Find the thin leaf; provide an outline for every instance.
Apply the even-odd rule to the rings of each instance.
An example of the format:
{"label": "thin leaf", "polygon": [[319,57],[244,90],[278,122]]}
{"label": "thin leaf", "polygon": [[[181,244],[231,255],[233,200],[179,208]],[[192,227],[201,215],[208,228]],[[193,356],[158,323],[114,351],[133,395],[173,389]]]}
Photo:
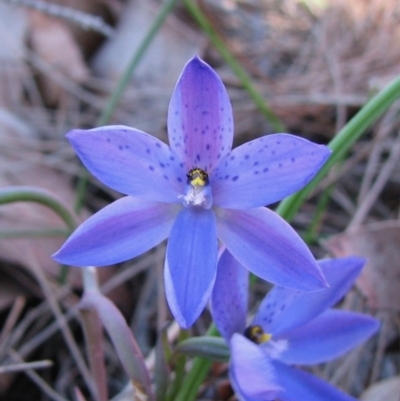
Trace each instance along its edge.
{"label": "thin leaf", "polygon": [[175,350],[175,353],[180,353],[185,354],[191,356],[196,356],[224,362],[228,361],[230,356],[229,348],[226,343],[225,340],[219,337],[202,336],[200,337],[193,337],[186,340],[178,344]]}
{"label": "thin leaf", "polygon": [[81,304],[82,308],[92,308],[96,310],[104,327],[112,341],[120,360],[132,382],[134,388],[139,400],[142,399],[153,401],[155,397],[151,387],[149,373],[145,364],[144,359],[131,331],[126,322],[123,316],[116,306],[107,298],[97,291],[86,291],[82,299]]}

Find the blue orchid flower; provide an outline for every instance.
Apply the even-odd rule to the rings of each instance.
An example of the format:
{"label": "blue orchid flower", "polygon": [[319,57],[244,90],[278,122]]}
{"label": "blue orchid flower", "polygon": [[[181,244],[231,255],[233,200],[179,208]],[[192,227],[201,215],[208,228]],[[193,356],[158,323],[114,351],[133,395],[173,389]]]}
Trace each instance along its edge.
{"label": "blue orchid flower", "polygon": [[326,282],[311,252],[292,228],[279,216],[263,206],[273,203],[300,189],[309,182],[331,154],[328,148],[289,134],[275,134],[258,138],[232,150],[233,132],[232,108],[225,88],[219,77],[206,63],[196,57],[187,63],[179,79],[170,102],[168,114],[169,146],[152,136],[133,128],[122,126],[108,126],[87,130],[76,129],[66,135],[83,163],[93,175],[108,186],[128,196],[119,199],[92,216],[77,229],[53,257],[62,264],[80,266],[114,264],[134,257],[150,249],[169,237],[166,255],[165,272],[166,296],[173,314],[182,327],[189,327],[199,315],[210,297],[217,269],[218,238],[246,268],[259,277],[279,285],[306,290],[316,290],[325,286]]}
{"label": "blue orchid flower", "polygon": [[310,365],[329,361],[342,355],[373,335],[379,328],[378,320],[365,314],[329,308],[342,298],[352,285],[365,263],[363,259],[354,257],[320,260],[319,265],[331,287],[315,292],[304,292],[275,286],[264,299],[250,324],[246,327],[248,283],[248,271],[225,249],[219,260],[216,280],[212,296],[212,312],[215,323],[221,334],[229,344],[231,352],[230,375],[232,386],[241,401],[270,401],[278,399],[282,401],[355,401],[355,399],[316,377],[290,365]]}

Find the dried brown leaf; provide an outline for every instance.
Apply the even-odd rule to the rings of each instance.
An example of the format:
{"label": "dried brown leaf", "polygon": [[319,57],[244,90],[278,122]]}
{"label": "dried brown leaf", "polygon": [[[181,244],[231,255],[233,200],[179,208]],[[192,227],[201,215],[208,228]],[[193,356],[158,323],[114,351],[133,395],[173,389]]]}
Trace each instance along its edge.
{"label": "dried brown leaf", "polygon": [[[30,22],[31,26],[30,39],[33,50],[47,63],[69,78],[78,83],[84,82],[89,75],[89,71],[84,60],[82,53],[69,28],[67,23],[63,21],[34,10],[30,12]],[[48,103],[54,104],[58,101],[61,94],[61,89],[57,83],[50,79],[43,73],[40,77],[43,96]]]}
{"label": "dried brown leaf", "polygon": [[359,288],[366,297],[370,306],[376,308],[388,308],[400,311],[400,221],[385,221],[358,227],[352,231],[336,235],[330,238],[325,244],[330,252],[336,257],[354,255],[358,255],[366,258],[367,262],[359,278],[356,283]]}
{"label": "dried brown leaf", "polygon": [[371,386],[361,395],[360,399],[363,401],[400,401],[400,376],[396,376],[389,379],[383,380],[376,383]]}

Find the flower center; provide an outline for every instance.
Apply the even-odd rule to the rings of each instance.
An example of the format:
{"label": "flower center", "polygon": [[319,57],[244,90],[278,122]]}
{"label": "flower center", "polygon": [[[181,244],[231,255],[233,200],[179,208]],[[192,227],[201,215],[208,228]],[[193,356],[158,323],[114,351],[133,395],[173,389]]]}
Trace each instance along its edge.
{"label": "flower center", "polygon": [[272,335],[268,333],[265,333],[261,326],[257,325],[253,325],[255,326],[250,326],[246,328],[244,332],[244,336],[253,342],[257,344],[261,344],[267,342],[271,339]]}
{"label": "flower center", "polygon": [[193,206],[202,207],[206,209],[210,209],[212,205],[212,195],[207,172],[199,168],[195,167],[196,168],[191,169],[187,175],[187,183],[185,191],[185,194],[179,196],[183,201],[184,206],[188,207]]}
{"label": "flower center", "polygon": [[280,355],[288,348],[288,344],[287,340],[281,339],[276,340],[272,340],[272,334],[268,333],[265,333],[262,327],[258,325],[254,325],[246,328],[244,332],[244,336],[253,342],[263,347],[263,348],[272,359],[279,359]]}
{"label": "flower center", "polygon": [[187,175],[188,181],[193,187],[202,187],[208,184],[208,175],[204,170],[197,168],[192,168]]}

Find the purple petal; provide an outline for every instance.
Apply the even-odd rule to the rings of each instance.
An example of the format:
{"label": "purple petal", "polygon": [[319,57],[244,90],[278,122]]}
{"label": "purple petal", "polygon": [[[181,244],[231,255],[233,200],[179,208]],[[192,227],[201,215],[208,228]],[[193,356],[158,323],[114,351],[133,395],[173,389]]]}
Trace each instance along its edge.
{"label": "purple petal", "polygon": [[245,267],[256,275],[275,284],[303,290],[317,290],[325,287],[325,280],[314,258],[306,245],[289,224],[275,213],[265,207],[248,210],[217,209],[217,220],[218,236],[237,260]]}
{"label": "purple petal", "polygon": [[277,375],[279,378],[279,382],[284,390],[280,393],[279,398],[282,401],[357,401],[356,399],[342,392],[326,382],[308,373],[286,365],[275,360],[272,363]]}
{"label": "purple petal", "polygon": [[356,257],[347,257],[349,258],[329,259],[319,261],[318,263],[330,287],[321,291],[309,293],[302,292],[280,287],[274,287],[263,300],[254,319],[254,323],[262,326],[267,331],[275,335],[279,335],[283,332],[299,326],[306,323],[339,301],[350,288],[359,274],[365,262],[364,259]]}
{"label": "purple petal", "polygon": [[216,274],[218,245],[217,241],[215,216],[213,211],[200,208],[183,208],[178,215],[171,232],[167,248],[165,271],[166,296],[171,310],[181,327],[186,328],[191,326],[203,310],[210,297]]}
{"label": "purple petal", "polygon": [[325,146],[316,144],[302,138],[287,134],[274,134],[253,140],[235,149],[225,157],[211,175],[210,180],[213,190],[213,196],[215,205],[226,208],[245,209],[268,205],[284,198],[305,186],[316,174],[330,155],[331,151]]}
{"label": "purple petal", "polygon": [[187,172],[196,166],[210,173],[220,159],[226,155],[231,149],[233,137],[233,121],[231,105],[225,88],[220,78],[206,63],[196,57],[187,63],[178,81],[170,103],[168,114],[168,132],[171,149],[185,162]]}
{"label": "purple petal", "polygon": [[234,334],[230,342],[231,350],[230,372],[231,382],[234,389],[240,399],[248,401],[264,401],[275,400],[282,389],[277,383],[277,377],[272,367],[271,360],[262,348],[239,334]]}
{"label": "purple petal", "polygon": [[98,266],[114,264],[133,258],[150,249],[168,237],[176,215],[176,209],[173,205],[155,202],[142,201],[132,197],[128,196],[116,201],[96,213],[79,226],[67,240],[58,252],[53,255],[54,260],[67,265],[84,266],[94,265]]}
{"label": "purple petal", "polygon": [[220,333],[228,343],[233,333],[243,333],[245,329],[248,300],[248,271],[232,256],[227,249],[221,255],[218,262],[217,273],[212,296],[212,313],[213,319]]}
{"label": "purple petal", "polygon": [[340,310],[330,309],[305,325],[292,330],[286,333],[282,333],[281,338],[288,340],[288,348],[280,355],[279,359],[289,364],[315,364],[332,360],[342,355],[369,338],[379,329],[379,322],[372,317],[364,314]]}
{"label": "purple petal", "polygon": [[181,202],[178,197],[183,191],[186,184],[186,173],[181,162],[177,156],[172,153],[166,144],[154,137],[138,130],[123,126],[107,126],[89,130],[74,130],[68,133],[67,137],[85,166],[98,179],[108,186],[122,193],[139,197],[147,200],[177,203]]}

